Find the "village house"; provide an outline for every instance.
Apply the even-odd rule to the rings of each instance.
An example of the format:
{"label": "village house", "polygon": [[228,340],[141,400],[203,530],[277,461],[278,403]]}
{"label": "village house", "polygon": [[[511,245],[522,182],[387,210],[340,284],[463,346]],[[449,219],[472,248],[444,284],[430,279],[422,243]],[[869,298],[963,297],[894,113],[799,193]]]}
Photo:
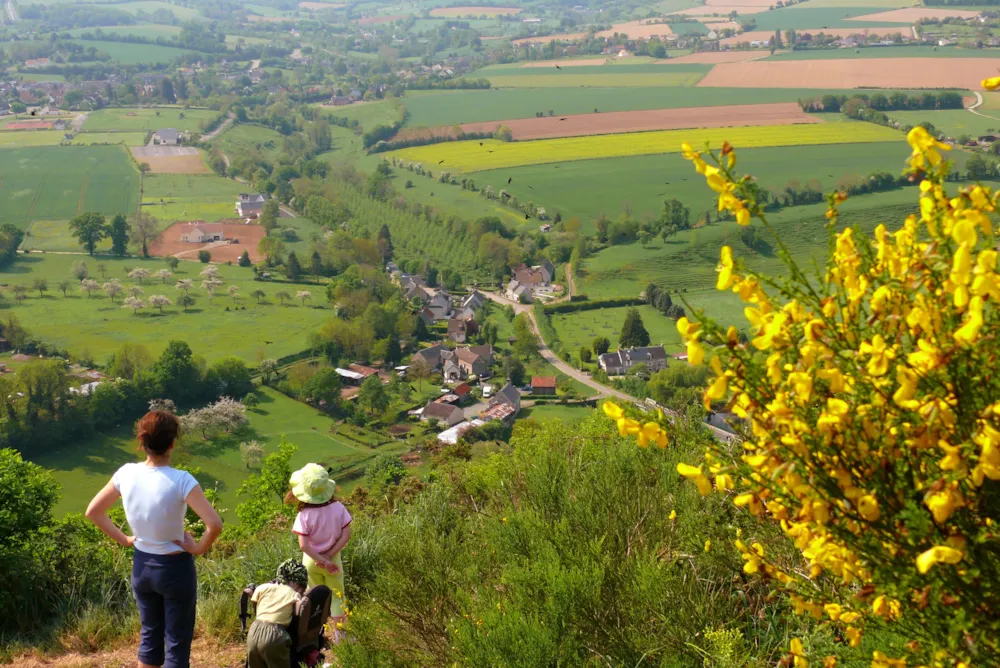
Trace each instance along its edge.
{"label": "village house", "polygon": [[427,291],[432,294],[426,305],[426,309],[433,313],[434,319],[436,321],[448,319],[452,316],[453,310],[450,295],[442,289],[435,292]]}
{"label": "village house", "polygon": [[533,376],[531,382],[531,388],[532,394],[539,395],[556,395],[556,377],[552,376]]}
{"label": "village house", "polygon": [[454,352],[460,370],[464,373],[464,377],[475,376],[482,377],[490,375],[490,368],[493,362],[493,354],[491,345],[483,345],[464,348],[460,348]]}
{"label": "village house", "polygon": [[472,290],[474,291],[461,300],[461,307],[464,309],[469,309],[476,311],[482,308],[486,302],[486,298],[477,290]]}
{"label": "village house", "polygon": [[171,128],[158,130],[152,134],[152,140],[153,144],[164,145],[176,145],[181,143],[182,139],[182,135],[178,130]]}
{"label": "village house", "polygon": [[180,240],[185,242],[203,244],[218,241],[222,241],[226,239],[222,223],[206,223],[203,221],[194,221],[187,224],[180,236]]}
{"label": "village house", "polygon": [[532,291],[529,287],[522,285],[516,280],[512,280],[508,282],[505,291],[505,297],[513,301],[520,303],[531,303],[533,300]]}
{"label": "village house", "polygon": [[421,420],[426,421],[434,419],[446,424],[450,427],[464,421],[464,411],[458,406],[446,403],[430,402],[423,409],[420,416]]}
{"label": "village house", "polygon": [[655,372],[666,368],[667,356],[662,345],[649,347],[622,349],[615,352],[602,354],[598,359],[599,366],[610,376],[626,374],[635,364],[644,364],[650,372]]}
{"label": "village house", "polygon": [[260,214],[266,201],[271,197],[265,193],[257,193],[255,194],[240,194],[235,206],[235,211],[240,217],[255,218]]}
{"label": "village house", "polygon": [[440,344],[438,344],[416,351],[411,358],[411,365],[415,362],[419,360],[425,363],[429,370],[433,372],[439,370],[442,364],[442,360],[443,354],[447,353],[449,357],[453,353]]}
{"label": "village house", "polygon": [[359,386],[369,377],[378,373],[376,369],[357,364],[351,363],[346,369],[337,367],[335,371],[340,377],[343,384],[351,386]]}
{"label": "village house", "polygon": [[448,321],[448,338],[457,343],[465,343],[469,334],[469,328],[467,320],[453,318]]}
{"label": "village house", "polygon": [[499,420],[507,424],[512,424],[520,410],[520,392],[509,382],[491,398],[487,410],[482,413],[481,417],[484,421]]}

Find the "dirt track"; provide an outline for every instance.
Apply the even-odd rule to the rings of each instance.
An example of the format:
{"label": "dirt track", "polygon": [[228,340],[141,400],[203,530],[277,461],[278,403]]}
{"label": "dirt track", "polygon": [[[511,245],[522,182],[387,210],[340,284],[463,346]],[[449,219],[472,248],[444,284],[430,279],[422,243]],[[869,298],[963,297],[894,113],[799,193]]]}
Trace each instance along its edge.
{"label": "dirt track", "polygon": [[670,59],[667,63],[676,64],[690,63],[699,64],[712,64],[738,62],[763,58],[770,55],[767,51],[722,51],[718,52],[705,52],[693,53],[688,55]]}
{"label": "dirt track", "polygon": [[804,113],[797,103],[777,103],[775,104],[741,105],[701,108],[669,109],[581,114],[562,117],[531,118],[468,124],[461,126],[465,132],[487,132],[495,130],[498,125],[503,124],[511,128],[515,140],[526,140],[674,129],[804,124],[822,122],[814,116]]}
{"label": "dirt track", "polygon": [[703,87],[751,88],[804,88],[851,89],[861,87],[896,89],[933,89],[956,88],[975,90],[980,88],[981,79],[997,70],[997,60],[985,58],[962,58],[960,65],[951,59],[919,58],[887,58],[875,60],[843,60],[757,61],[718,64],[696,85]]}

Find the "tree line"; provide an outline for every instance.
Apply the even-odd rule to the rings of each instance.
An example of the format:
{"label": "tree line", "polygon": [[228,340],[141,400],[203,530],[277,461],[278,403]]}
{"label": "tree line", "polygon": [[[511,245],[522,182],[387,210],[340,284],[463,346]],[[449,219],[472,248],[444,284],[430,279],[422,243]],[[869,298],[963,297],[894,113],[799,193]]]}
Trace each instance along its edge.
{"label": "tree line", "polygon": [[898,91],[887,95],[882,93],[845,95],[827,94],[819,97],[800,99],[799,103],[803,111],[810,112],[836,113],[842,111],[848,104],[853,110],[864,107],[880,111],[964,109],[963,97],[958,93],[949,91],[943,92],[925,92],[918,95],[911,95]]}

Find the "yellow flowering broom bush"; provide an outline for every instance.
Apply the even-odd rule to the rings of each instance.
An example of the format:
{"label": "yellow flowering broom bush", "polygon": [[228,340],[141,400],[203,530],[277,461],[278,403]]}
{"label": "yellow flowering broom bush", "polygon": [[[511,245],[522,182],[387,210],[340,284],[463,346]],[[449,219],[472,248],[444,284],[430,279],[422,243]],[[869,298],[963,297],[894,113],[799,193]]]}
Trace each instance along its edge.
{"label": "yellow flowering broom bush", "polygon": [[[725,401],[747,425],[747,439],[739,447],[718,443],[709,448],[700,464],[679,464],[678,472],[696,483],[703,494],[724,493],[744,511],[777,523],[803,558],[796,564],[772,555],[749,535],[735,541],[747,573],[766,578],[785,591],[796,611],[833,628],[846,646],[858,647],[867,628],[883,628],[902,642],[874,651],[871,665],[880,668],[899,666],[956,667],[1000,665],[1000,539],[996,525],[1000,504],[1000,380],[997,373],[1000,284],[994,222],[1000,195],[979,184],[949,194],[944,187],[949,165],[941,153],[949,149],[918,127],[907,136],[913,150],[907,171],[919,184],[919,215],[909,216],[895,232],[879,225],[872,238],[838,224],[839,194],[829,196],[830,254],[824,271],[804,272],[777,239],[787,277],[761,276],[745,268],[726,246],[721,251],[717,288],[739,294],[751,325],[750,340],[742,344],[734,327],[724,328],[704,317],[677,322],[693,365],[708,359],[714,374],[704,402]],[[736,177],[736,152],[726,143],[719,154],[684,146],[684,153],[719,196],[718,204],[745,226],[755,217],[769,228],[753,179]],[[642,443],[665,445],[669,424],[661,415],[646,424],[628,419],[616,405],[605,406],[623,433],[634,433]],[[838,656],[809,657],[809,644],[794,638],[786,661],[795,666],[837,666]]]}

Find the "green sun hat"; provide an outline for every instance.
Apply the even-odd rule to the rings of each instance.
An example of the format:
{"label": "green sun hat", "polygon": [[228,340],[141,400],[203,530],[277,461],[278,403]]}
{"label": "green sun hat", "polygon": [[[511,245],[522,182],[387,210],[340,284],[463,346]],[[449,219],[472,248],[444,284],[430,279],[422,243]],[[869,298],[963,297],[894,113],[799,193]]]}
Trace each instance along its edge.
{"label": "green sun hat", "polygon": [[293,559],[288,559],[280,564],[277,569],[276,576],[279,581],[286,584],[296,584],[306,588],[308,582],[308,573],[306,568],[299,560]]}
{"label": "green sun hat", "polygon": [[333,497],[336,485],[324,467],[314,463],[309,463],[291,475],[290,482],[294,497],[303,503],[316,504],[322,504],[327,502]]}

